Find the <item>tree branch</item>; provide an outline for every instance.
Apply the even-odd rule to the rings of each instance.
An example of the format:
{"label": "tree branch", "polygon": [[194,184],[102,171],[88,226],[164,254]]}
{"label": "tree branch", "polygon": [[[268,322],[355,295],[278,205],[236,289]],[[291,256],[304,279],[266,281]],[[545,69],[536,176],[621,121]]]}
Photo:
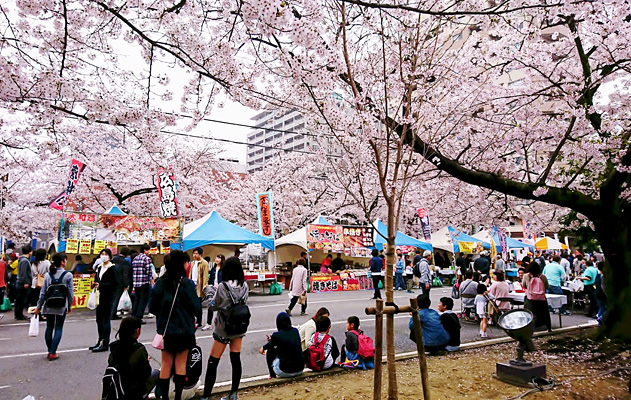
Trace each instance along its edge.
{"label": "tree branch", "polygon": [[545,185],[545,182],[550,172],[552,167],[556,161],[559,155],[562,148],[569,137],[572,131],[576,121],[576,116],[572,116],[569,126],[564,136],[555,149],[551,156],[548,164],[545,170],[541,176],[538,182],[539,185]]}

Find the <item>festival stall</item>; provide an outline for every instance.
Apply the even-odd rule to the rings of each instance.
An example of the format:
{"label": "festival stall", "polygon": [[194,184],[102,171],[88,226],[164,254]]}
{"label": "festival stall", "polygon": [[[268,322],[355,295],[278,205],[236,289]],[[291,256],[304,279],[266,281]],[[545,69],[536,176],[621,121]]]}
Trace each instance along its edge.
{"label": "festival stall", "polygon": [[[401,232],[397,231],[395,238],[395,245],[402,248],[404,254],[408,252],[412,248],[418,248],[425,250],[433,251],[433,247],[432,244],[416,239]],[[373,222],[373,225],[377,231],[375,239],[375,247],[381,251],[387,242],[386,238],[388,231],[387,226],[380,220],[378,219]]]}
{"label": "festival stall", "polygon": [[374,240],[375,234],[373,226],[353,226],[308,224],[306,229],[307,248],[312,255],[311,262],[320,262],[330,253],[337,259],[337,254],[341,254],[344,261],[343,269],[331,273],[325,272],[319,272],[311,273],[309,280],[311,292],[339,291],[372,289],[372,281],[369,276],[368,269],[368,264],[371,257],[371,251],[375,245]]}
{"label": "festival stall", "polygon": [[[245,245],[249,245],[245,253],[241,255],[245,269],[245,279],[249,282],[260,282],[261,286],[266,282],[276,281],[276,274],[273,267],[274,263],[272,258],[274,249],[274,240],[270,238],[265,238],[226,220],[215,211],[212,212],[199,219],[184,225],[182,242],[183,246],[176,244],[172,245],[171,249],[182,249],[188,251],[200,246],[204,251],[204,256],[209,256],[213,261],[218,254],[222,254],[227,258],[238,252]],[[256,262],[250,262],[250,256],[255,256]],[[259,254],[247,254],[250,252]]]}
{"label": "festival stall", "polygon": [[[151,244],[151,252],[154,256],[154,265],[161,265],[163,255],[169,252],[172,244],[180,241],[182,220],[156,217],[146,217],[127,215],[117,207],[112,207],[104,214],[69,212],[63,213],[62,225],[60,235],[61,240],[51,242],[57,252],[64,252],[68,257],[67,265],[72,265],[78,254],[82,256],[84,263],[90,264],[105,247],[116,255],[120,246],[138,247],[146,243]],[[93,280],[93,273],[74,274],[74,307],[86,307],[89,294]]]}

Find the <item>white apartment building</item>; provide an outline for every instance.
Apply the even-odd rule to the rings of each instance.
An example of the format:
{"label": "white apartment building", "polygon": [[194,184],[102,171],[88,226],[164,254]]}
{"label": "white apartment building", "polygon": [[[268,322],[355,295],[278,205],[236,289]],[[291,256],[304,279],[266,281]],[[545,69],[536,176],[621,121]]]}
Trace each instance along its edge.
{"label": "white apartment building", "polygon": [[252,119],[256,128],[247,135],[247,149],[246,158],[247,172],[252,173],[263,169],[265,165],[271,162],[272,158],[283,152],[300,153],[310,153],[318,151],[322,146],[328,155],[340,153],[331,139],[319,138],[309,132],[304,117],[300,112],[293,110],[265,110],[255,115]]}

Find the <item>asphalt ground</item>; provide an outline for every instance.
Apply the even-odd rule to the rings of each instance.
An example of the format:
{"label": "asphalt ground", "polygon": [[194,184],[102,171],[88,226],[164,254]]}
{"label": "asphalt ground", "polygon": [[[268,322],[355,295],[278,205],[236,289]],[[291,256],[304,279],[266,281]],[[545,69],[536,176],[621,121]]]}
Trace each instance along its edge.
{"label": "asphalt ground", "polygon": [[[94,311],[79,309],[69,314],[65,323],[63,337],[58,350],[59,360],[46,361],[47,350],[44,341],[45,322],[41,322],[39,337],[28,337],[28,321],[14,321],[12,311],[6,313],[0,323],[0,399],[20,400],[30,394],[38,399],[100,399],[102,375],[107,365],[108,352],[92,353],[87,348],[96,342],[97,335]],[[270,335],[276,330],[275,323],[276,315],[285,309],[289,302],[286,291],[281,295],[251,295],[249,302],[252,318],[248,333],[244,339],[241,358],[243,367],[243,380],[254,380],[268,375],[264,357],[257,352],[266,341],[266,335]],[[311,293],[308,297],[307,316],[299,316],[299,304],[294,309],[292,320],[293,325],[302,324],[321,307],[327,307],[331,313],[332,326],[331,332],[340,346],[343,342],[346,320],[351,315],[359,316],[364,332],[374,338],[375,317],[365,315],[364,308],[376,304],[370,299],[373,291],[348,291],[342,292]],[[397,353],[415,351],[415,344],[409,340],[409,314],[395,315],[395,344]],[[159,368],[160,353],[149,345],[155,333],[155,319],[146,319],[140,339],[152,358],[151,363],[154,368]],[[480,341],[478,324],[464,323],[461,332],[461,342]],[[231,372],[228,349],[219,363],[217,383],[229,381]],[[212,331],[197,331],[196,336],[206,361],[212,344]],[[436,309],[439,299],[451,295],[451,286],[431,289],[432,308]],[[580,311],[571,316],[563,316],[563,326],[579,325],[590,321]],[[395,302],[400,305],[409,305],[409,298],[418,295],[398,290],[395,294]],[[505,333],[498,327],[489,326],[487,333],[489,338],[505,337]],[[120,321],[115,319],[112,323],[112,341]],[[552,328],[559,327],[558,316],[552,315]],[[460,302],[456,299],[454,309],[460,311]]]}

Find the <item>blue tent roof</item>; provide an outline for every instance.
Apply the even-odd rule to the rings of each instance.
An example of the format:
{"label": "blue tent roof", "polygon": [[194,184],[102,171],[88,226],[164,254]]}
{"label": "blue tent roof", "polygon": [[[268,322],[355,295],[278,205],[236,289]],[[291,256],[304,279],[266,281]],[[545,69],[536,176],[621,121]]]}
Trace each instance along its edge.
{"label": "blue tent roof", "polygon": [[[428,250],[433,251],[432,244],[424,242],[402,233],[403,232],[398,231],[395,238],[395,245],[400,246],[413,246],[424,250]],[[377,230],[375,241],[375,247],[378,249],[383,249],[383,246],[386,242],[385,236],[387,236],[388,228],[381,220],[377,220],[373,226],[375,226]]]}
{"label": "blue tent roof", "polygon": [[126,213],[121,210],[118,206],[113,206],[103,214],[110,215],[118,215],[122,216],[127,215]]}
{"label": "blue tent roof", "polygon": [[[246,229],[229,222],[219,215],[215,210],[200,220],[191,222],[184,227],[183,247],[185,251],[198,247],[211,244],[260,244],[264,247],[274,251],[274,238],[265,238]],[[179,243],[171,243],[171,249],[180,249]]]}
{"label": "blue tent roof", "polygon": [[491,244],[466,234],[457,230],[450,226],[448,226],[448,230],[452,238],[453,245],[454,249],[454,253],[459,252],[460,248],[458,242],[481,242],[483,249],[491,249]]}
{"label": "blue tent roof", "polygon": [[[508,249],[529,248],[535,249],[535,246],[509,237],[507,235],[506,240],[506,245]],[[499,236],[497,232],[494,232],[493,237],[494,242],[498,245],[496,247],[498,252],[501,252],[501,248]]]}
{"label": "blue tent roof", "polygon": [[330,222],[320,215],[316,220],[312,222],[312,224],[323,225],[332,225]]}

